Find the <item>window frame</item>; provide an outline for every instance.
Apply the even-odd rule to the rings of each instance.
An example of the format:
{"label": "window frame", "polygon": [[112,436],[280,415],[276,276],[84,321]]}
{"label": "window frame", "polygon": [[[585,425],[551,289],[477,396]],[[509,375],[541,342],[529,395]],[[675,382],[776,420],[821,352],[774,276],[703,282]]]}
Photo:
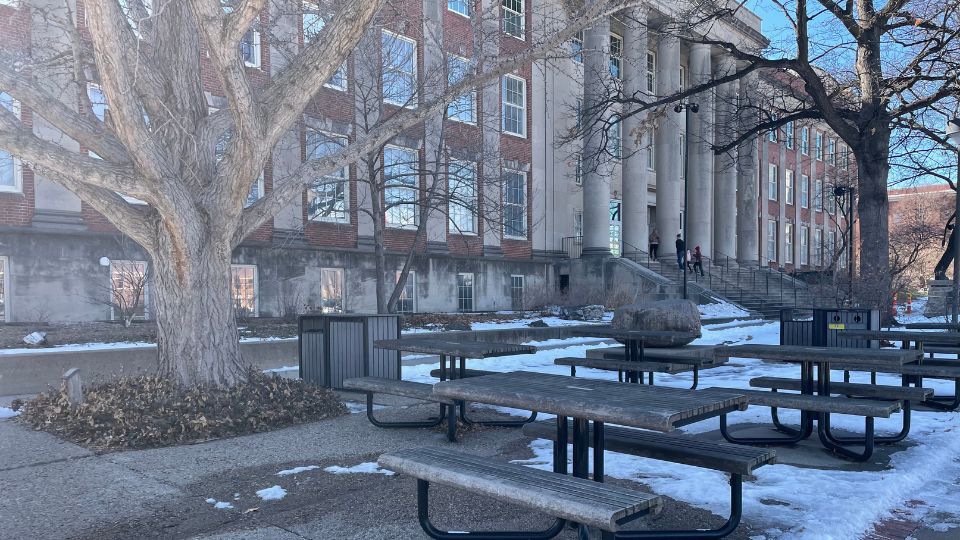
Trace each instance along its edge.
{"label": "window frame", "polygon": [[[476,305],[476,289],[475,274],[468,272],[459,272],[456,274],[455,287],[456,285],[457,312],[464,313],[474,312]],[[470,293],[469,302],[470,304],[469,309],[465,308],[465,302],[467,298],[461,294],[467,287],[466,285],[461,285],[461,277],[466,277],[469,276],[470,283],[469,288]]]}
{"label": "window frame", "polygon": [[814,199],[813,204],[815,212],[822,212],[824,208],[823,201],[823,179],[816,179],[815,184]]}
{"label": "window frame", "polygon": [[[301,0],[301,6],[300,27],[302,48],[306,48],[312,41],[308,37],[306,18],[311,15],[316,17],[316,24],[319,24],[318,32],[324,28],[326,23],[320,10],[319,4],[317,0]],[[347,62],[350,60],[346,60],[323,86],[332,89],[347,92],[349,85],[349,79],[347,69]]]}
{"label": "window frame", "polygon": [[[414,180],[413,185],[390,185],[387,179],[384,177],[384,202],[385,224],[388,229],[417,229],[421,217],[419,205],[420,186],[421,176],[418,168],[420,163],[420,158],[419,153],[416,149],[408,148],[396,145],[385,145],[382,155],[383,163],[383,173],[385,176],[387,167],[386,160],[386,154],[387,150],[405,152],[409,152],[413,157],[411,163],[415,163],[412,176],[410,175]],[[413,192],[414,196],[412,202],[407,203],[395,204],[391,207],[388,207],[389,203],[385,199],[392,190],[409,190]],[[391,211],[397,211],[405,205],[410,205],[413,209],[413,214],[412,223],[407,224],[399,222],[390,222],[390,215]]]}
{"label": "window frame", "polygon": [[[1,149],[0,152],[4,153],[10,156],[11,168],[11,174],[12,176],[10,185],[0,184],[0,193],[4,193],[23,194],[23,165],[21,159],[12,153]],[[18,120],[22,120],[22,107],[20,101],[5,92],[0,92],[0,95],[4,95],[9,98],[10,106],[8,110],[16,116]]]}
{"label": "window frame", "polygon": [[794,121],[791,120],[785,123],[784,127],[786,148],[789,149],[795,149],[795,130]]}
{"label": "window frame", "polygon": [[[322,313],[346,313],[346,268],[342,267],[320,267],[320,308]],[[324,273],[332,273],[339,276],[339,290],[340,294],[339,301],[339,311],[335,307],[331,309],[325,304],[331,300],[324,296]]]}
{"label": "window frame", "polygon": [[253,284],[253,294],[252,299],[253,307],[249,316],[252,317],[259,317],[259,274],[257,265],[253,264],[245,264],[231,263],[231,294],[235,312],[239,309],[237,304],[239,299],[236,296],[235,275],[234,270],[252,270]]}
{"label": "window frame", "polygon": [[[779,128],[776,127],[769,130],[767,137],[769,142],[776,143],[779,141]],[[770,121],[775,123],[778,119],[779,115],[773,112],[770,116]]]}
{"label": "window frame", "polygon": [[[621,35],[611,32],[609,36],[608,44],[609,48],[609,55],[610,73],[613,78],[617,80],[623,80],[623,55],[624,39]],[[616,48],[617,52],[615,54],[615,43],[619,42],[619,44]],[[614,73],[614,67],[616,67],[616,73]]]}
{"label": "window frame", "polygon": [[[477,89],[471,89],[447,105],[446,114],[447,119],[470,125],[477,125]],[[459,83],[462,79],[452,81],[450,77],[452,72],[450,64],[451,60],[462,63],[465,68],[463,77],[467,76],[470,66],[470,59],[461,56],[447,53],[447,86],[449,87]],[[456,104],[461,103],[464,98],[469,98],[470,103],[469,114],[469,119],[464,119],[455,114],[451,114],[451,108]],[[457,113],[462,112],[458,106]]]}
{"label": "window frame", "polygon": [[[501,17],[503,21],[501,28],[503,32],[509,36],[522,41],[526,41],[526,25],[525,0],[515,0],[520,9],[519,13],[513,8],[506,5],[509,0],[501,0]],[[518,28],[520,35],[512,33],[508,28],[508,13],[513,16],[509,20],[519,21],[519,26]]]}
{"label": "window frame", "polygon": [[608,146],[607,152],[616,160],[622,159],[623,153],[623,149],[622,118],[617,114],[613,114],[610,119],[606,134]]}
{"label": "window frame", "polygon": [[[450,234],[469,236],[475,236],[479,233],[478,218],[479,187],[477,173],[477,163],[463,160],[450,159],[447,163],[447,185],[448,195],[447,199],[448,207],[448,227]],[[454,188],[451,184],[453,178],[464,178],[461,176],[452,174],[452,166],[456,166],[458,171],[462,171],[469,167],[472,173],[472,181],[471,188],[472,192],[473,208],[469,208],[456,201],[453,195]],[[462,229],[462,223],[455,222],[454,215],[460,215],[460,209],[463,209],[463,216],[470,216],[470,229]]]}
{"label": "window frame", "polygon": [[773,201],[779,201],[779,168],[777,164],[769,163],[768,166],[768,200]]}
{"label": "window frame", "polygon": [[799,242],[798,242],[800,250],[799,259],[799,266],[807,266],[809,263],[809,227],[801,224],[800,227]]}
{"label": "window frame", "polygon": [[[516,240],[527,240],[529,236],[528,217],[528,212],[527,207],[529,203],[529,178],[527,172],[513,169],[503,169],[503,218],[502,233],[504,238]],[[521,209],[521,213],[522,235],[516,235],[508,232],[507,219],[507,211],[508,207],[515,207]],[[508,196],[511,189],[509,185],[509,175],[516,174],[522,179],[523,187],[522,193],[523,199],[522,203],[508,202]]]}
{"label": "window frame", "polygon": [[767,231],[767,248],[766,253],[768,262],[779,262],[779,224],[777,220],[768,220]]}
{"label": "window frame", "polygon": [[[397,301],[395,309],[397,313],[417,313],[417,294],[416,271],[412,270],[409,270],[401,293]],[[401,309],[401,303],[406,301],[410,302],[411,310]],[[412,297],[407,294],[407,287],[412,288]],[[398,283],[402,271],[398,269],[397,274],[397,281]],[[403,298],[406,294],[407,298]]]}
{"label": "window frame", "polygon": [[582,64],[583,60],[583,39],[584,37],[582,29],[574,34],[570,41],[571,59],[578,64]]}
{"label": "window frame", "polygon": [[809,155],[810,146],[809,135],[809,127],[804,125],[805,126],[801,126],[801,139],[800,150],[802,155]]}
{"label": "window frame", "polygon": [[[381,67],[381,93],[384,102],[395,106],[414,109],[417,108],[419,96],[417,85],[419,80],[418,51],[418,45],[416,40],[395,32],[383,29],[381,33],[381,45],[380,49],[381,57],[380,61]],[[413,73],[408,73],[396,69],[388,69],[384,55],[384,45],[383,38],[388,35],[395,39],[406,43],[412,46],[411,55],[412,59]],[[386,96],[385,85],[386,79],[385,75],[388,71],[392,73],[399,73],[412,81],[412,87],[410,93],[410,98],[405,102],[397,102]]]}
{"label": "window frame", "polygon": [[822,246],[823,238],[823,230],[819,228],[814,228],[814,265],[818,267],[823,266],[823,244]]}
{"label": "window frame", "polygon": [[655,137],[653,131],[648,129],[647,135],[648,139],[648,143],[646,147],[647,156],[646,157],[646,166],[648,171],[656,171]]}
{"label": "window frame", "polygon": [[790,222],[786,222],[784,225],[784,264],[794,264],[794,258],[793,249],[794,245],[793,239],[794,229],[794,224]]}
{"label": "window frame", "polygon": [[817,130],[815,134],[815,159],[818,161],[823,161],[824,154],[823,143],[823,132]]}
{"label": "window frame", "polygon": [[[525,78],[511,74],[505,74],[501,79],[501,115],[502,119],[501,124],[501,129],[503,133],[525,139],[527,138],[527,82]],[[522,105],[517,105],[508,101],[508,87],[507,82],[508,78],[518,82],[522,85],[521,87]],[[507,129],[507,107],[512,107],[519,110],[521,119],[520,126],[521,132],[514,132]]]}
{"label": "window frame", "polygon": [[827,161],[829,164],[835,166],[836,162],[837,142],[835,138],[831,137],[828,138]]}
{"label": "window frame", "polygon": [[[329,216],[321,216],[310,211],[311,195],[318,198],[320,194],[314,186],[307,187],[307,220],[313,222],[339,223],[350,224],[350,210],[351,206],[350,191],[350,175],[349,164],[340,170],[340,182],[343,187],[343,215]],[[348,137],[343,135],[307,127],[304,133],[304,148],[307,162],[315,155],[310,150],[310,131],[332,139],[342,141],[344,148],[349,142]],[[333,174],[329,174],[320,178],[324,185],[333,185],[333,182],[327,183],[327,181],[336,178]]]}
{"label": "window frame", "polygon": [[656,52],[648,49],[646,55],[646,72],[645,85],[647,93],[651,95],[656,95],[656,81],[657,59]]}
{"label": "window frame", "polygon": [[[240,52],[244,65],[247,67],[258,69],[262,69],[262,40],[260,32],[254,28],[250,27],[244,34],[240,41]],[[242,48],[245,42],[245,38],[249,32],[252,38],[251,49],[251,56],[255,61],[249,61],[244,57]]]}
{"label": "window frame", "polygon": [[143,260],[129,260],[125,259],[115,260],[111,259],[108,270],[110,315],[110,320],[115,321],[120,320],[117,315],[113,299],[114,293],[114,265],[125,264],[143,265],[144,283],[143,289],[141,293],[143,297],[142,307],[143,315],[134,315],[131,320],[150,320],[150,267],[147,261]]}
{"label": "window frame", "polygon": [[[525,276],[521,274],[512,274],[509,276],[510,280],[510,287],[511,311],[524,311],[525,281]],[[517,299],[514,293],[518,288],[520,292],[519,299],[519,309],[516,303]],[[516,285],[518,278],[520,286],[516,288]]]}
{"label": "window frame", "polygon": [[[447,0],[447,10],[456,14],[464,17],[469,19],[471,16],[471,9],[470,0]],[[457,9],[454,9],[450,4],[455,3],[459,5],[463,5],[466,12],[462,12]]]}
{"label": "window frame", "polygon": [[810,185],[809,176],[805,174],[801,174],[800,187],[800,207],[804,209],[809,209],[810,203]]}
{"label": "window frame", "polygon": [[796,201],[795,192],[795,172],[791,169],[785,169],[784,186],[784,202],[788,205],[794,205]]}

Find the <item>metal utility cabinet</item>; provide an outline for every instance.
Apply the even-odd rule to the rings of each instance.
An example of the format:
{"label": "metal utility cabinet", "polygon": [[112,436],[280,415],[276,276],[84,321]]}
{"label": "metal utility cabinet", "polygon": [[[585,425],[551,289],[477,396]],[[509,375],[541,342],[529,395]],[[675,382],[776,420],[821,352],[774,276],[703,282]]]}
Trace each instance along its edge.
{"label": "metal utility cabinet", "polygon": [[374,348],[373,341],[400,338],[400,319],[399,315],[355,314],[302,315],[298,321],[299,375],[304,381],[329,388],[340,389],[345,378],[373,376],[400,380],[400,352]]}
{"label": "metal utility cabinet", "polygon": [[880,330],[880,310],[864,309],[851,309],[792,308],[780,310],[780,345],[793,345],[831,347],[876,348],[880,345],[875,341],[859,339],[841,338],[836,334],[843,330]]}

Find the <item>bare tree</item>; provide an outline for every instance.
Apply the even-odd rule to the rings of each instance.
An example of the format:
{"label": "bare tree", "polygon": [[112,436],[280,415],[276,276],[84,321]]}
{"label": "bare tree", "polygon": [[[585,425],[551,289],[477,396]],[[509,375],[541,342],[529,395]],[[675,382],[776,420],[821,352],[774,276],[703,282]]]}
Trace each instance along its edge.
{"label": "bare tree", "polygon": [[110,319],[121,321],[124,327],[129,327],[136,318],[147,318],[147,293],[149,281],[147,262],[142,260],[142,256],[136,253],[136,249],[128,239],[118,235],[116,239],[118,258],[113,259],[103,258],[100,263],[108,268],[109,279],[95,287],[95,294],[86,298],[89,303],[110,307]]}

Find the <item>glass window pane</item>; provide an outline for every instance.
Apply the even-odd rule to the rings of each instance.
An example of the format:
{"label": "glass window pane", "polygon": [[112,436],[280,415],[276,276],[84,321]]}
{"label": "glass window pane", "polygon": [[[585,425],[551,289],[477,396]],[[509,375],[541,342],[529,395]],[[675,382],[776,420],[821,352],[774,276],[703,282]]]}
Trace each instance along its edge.
{"label": "glass window pane", "polygon": [[340,313],[344,311],[344,270],[340,268],[321,268],[321,309],[323,313]]}

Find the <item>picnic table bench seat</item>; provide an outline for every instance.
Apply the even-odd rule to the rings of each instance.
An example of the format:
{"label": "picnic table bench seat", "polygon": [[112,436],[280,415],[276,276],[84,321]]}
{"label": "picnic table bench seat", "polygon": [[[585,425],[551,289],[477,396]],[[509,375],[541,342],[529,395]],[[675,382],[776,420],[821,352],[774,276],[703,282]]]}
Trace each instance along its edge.
{"label": "picnic table bench seat", "polygon": [[695,389],[698,384],[700,364],[685,362],[681,364],[655,361],[642,361],[638,362],[615,359],[608,359],[576,357],[562,357],[554,360],[554,365],[569,366],[571,376],[576,376],[576,368],[579,367],[619,372],[619,381],[623,382],[623,374],[632,372],[649,374],[649,384],[653,384],[653,373],[661,373],[674,374],[692,370],[694,379],[691,388]]}
{"label": "picnic table bench seat", "polygon": [[868,401],[852,398],[803,394],[791,394],[758,390],[713,387],[702,390],[707,392],[715,390],[722,390],[726,392],[735,391],[747,396],[750,405],[754,405],[810,411],[814,412],[844,414],[874,418],[887,418],[900,410],[900,404],[896,402],[882,402]]}
{"label": "picnic table bench seat", "polygon": [[917,386],[921,385],[924,378],[947,380],[954,380],[954,396],[930,396],[925,399],[923,404],[934,409],[950,411],[960,409],[960,362],[953,360],[924,360],[922,364],[909,364],[897,367],[896,371],[852,365],[844,365],[842,369],[848,369],[866,371],[877,371],[893,373],[899,373]]}
{"label": "picnic table bench seat", "polygon": [[[380,467],[416,478],[418,491],[418,516],[423,530],[432,538],[474,537],[481,538],[513,538],[548,539],[562,532],[567,522],[579,524],[581,539],[590,539],[588,527],[596,527],[603,531],[602,539],[611,539],[624,523],[646,514],[659,512],[663,501],[656,495],[577,477],[569,476],[499,461],[486,457],[471,455],[445,448],[428,447],[394,452],[382,455],[378,461]],[[526,532],[514,531],[475,533],[439,531],[429,520],[429,487],[431,483],[442,485],[475,493],[549,515],[557,518],[553,525],[544,531]]]}
{"label": "picnic table bench seat", "polygon": [[[462,378],[482,376],[493,374],[498,372],[493,371],[474,369],[464,369],[462,372],[458,370],[455,372],[456,378]],[[436,378],[440,378],[443,371],[438,368],[430,371],[430,376]],[[450,379],[450,371],[447,370],[446,377]]]}
{"label": "picnic table bench seat", "polygon": [[[917,401],[923,401],[933,395],[933,390],[928,388],[853,383],[843,382],[830,382],[830,388],[831,392],[844,395],[894,400]],[[801,390],[802,381],[796,379],[773,377],[756,377],[749,381],[750,387],[799,391]]]}
{"label": "picnic table bench seat", "polygon": [[[456,439],[456,416],[454,409],[456,404],[454,400],[434,395],[432,384],[375,377],[346,378],[343,383],[344,389],[361,391],[366,394],[366,413],[369,421],[377,427],[388,428],[435,427],[447,419],[447,437],[453,443]],[[392,395],[439,403],[441,412],[437,418],[421,421],[383,421],[375,418],[373,398],[374,394],[381,394]]]}

